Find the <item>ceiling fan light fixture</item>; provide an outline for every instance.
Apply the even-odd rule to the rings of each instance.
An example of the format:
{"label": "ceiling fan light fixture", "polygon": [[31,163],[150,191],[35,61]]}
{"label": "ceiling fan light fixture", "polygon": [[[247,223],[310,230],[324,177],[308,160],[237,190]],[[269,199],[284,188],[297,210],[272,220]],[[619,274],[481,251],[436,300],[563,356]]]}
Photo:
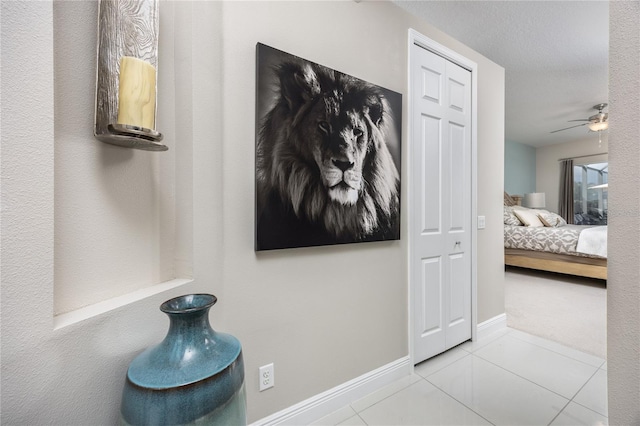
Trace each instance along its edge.
{"label": "ceiling fan light fixture", "polygon": [[601,131],[608,129],[608,122],[606,121],[598,121],[596,122],[592,122],[588,123],[588,128],[592,131],[594,132]]}
{"label": "ceiling fan light fixture", "polygon": [[586,125],[590,131],[602,133],[601,132],[608,129],[608,113],[602,111],[609,104],[605,103],[594,105],[592,109],[597,109],[598,113],[589,117],[586,119],[580,119],[570,120],[567,122],[584,122],[584,123],[552,131],[549,133],[554,133],[579,127]]}

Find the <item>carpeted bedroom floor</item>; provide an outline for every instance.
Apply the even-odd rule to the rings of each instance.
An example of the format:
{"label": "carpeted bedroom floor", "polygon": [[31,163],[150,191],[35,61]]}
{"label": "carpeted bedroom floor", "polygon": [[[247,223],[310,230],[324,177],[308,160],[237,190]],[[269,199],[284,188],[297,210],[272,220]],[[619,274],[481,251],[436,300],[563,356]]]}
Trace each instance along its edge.
{"label": "carpeted bedroom floor", "polygon": [[549,339],[602,358],[606,360],[606,281],[536,271],[518,268],[508,267],[505,273],[505,301],[508,326],[532,334]]}

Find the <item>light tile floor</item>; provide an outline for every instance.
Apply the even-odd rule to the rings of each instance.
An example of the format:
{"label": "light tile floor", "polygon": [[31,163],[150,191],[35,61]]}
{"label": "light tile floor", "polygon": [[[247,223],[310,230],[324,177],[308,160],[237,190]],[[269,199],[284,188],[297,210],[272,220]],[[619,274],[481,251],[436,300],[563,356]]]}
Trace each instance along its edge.
{"label": "light tile floor", "polygon": [[414,373],[319,420],[313,425],[554,425],[607,425],[606,360],[514,329],[506,328],[476,342],[467,342],[416,366]]}

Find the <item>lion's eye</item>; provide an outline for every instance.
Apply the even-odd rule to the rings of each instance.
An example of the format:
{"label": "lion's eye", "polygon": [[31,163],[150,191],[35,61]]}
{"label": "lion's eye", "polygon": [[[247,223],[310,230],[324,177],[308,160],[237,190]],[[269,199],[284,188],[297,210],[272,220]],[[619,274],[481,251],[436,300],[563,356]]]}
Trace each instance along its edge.
{"label": "lion's eye", "polygon": [[318,127],[323,133],[328,134],[330,133],[330,126],[328,122],[324,121],[320,121],[318,124]]}
{"label": "lion's eye", "polygon": [[356,137],[360,137],[363,133],[363,131],[359,128],[354,128],[353,131],[353,135]]}

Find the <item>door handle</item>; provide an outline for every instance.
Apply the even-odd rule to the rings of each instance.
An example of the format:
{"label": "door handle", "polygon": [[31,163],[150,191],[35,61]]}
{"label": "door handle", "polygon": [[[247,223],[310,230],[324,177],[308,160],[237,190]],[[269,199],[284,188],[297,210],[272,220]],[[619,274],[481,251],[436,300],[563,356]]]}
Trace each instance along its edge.
{"label": "door handle", "polygon": [[459,246],[461,246],[461,242],[460,241],[456,241],[454,247]]}

